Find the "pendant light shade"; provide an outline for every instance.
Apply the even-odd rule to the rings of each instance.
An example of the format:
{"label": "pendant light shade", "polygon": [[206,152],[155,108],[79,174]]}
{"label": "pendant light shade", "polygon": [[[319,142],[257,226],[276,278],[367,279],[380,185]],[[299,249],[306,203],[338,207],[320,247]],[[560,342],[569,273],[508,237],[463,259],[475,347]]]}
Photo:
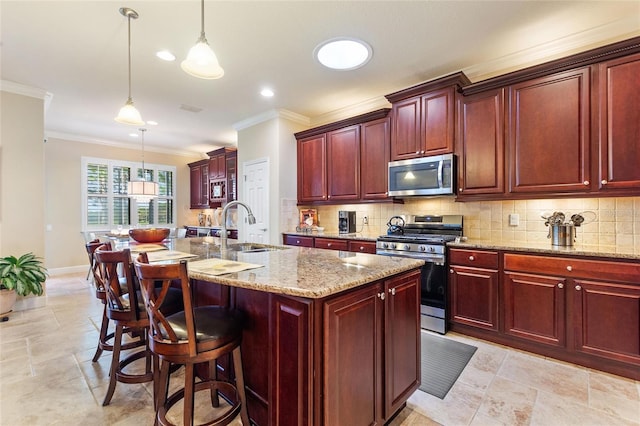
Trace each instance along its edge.
{"label": "pendant light shade", "polygon": [[130,125],[143,125],[144,121],[142,120],[140,112],[135,107],[131,95],[131,19],[138,19],[138,13],[134,10],[126,7],[119,9],[120,13],[127,18],[128,22],[128,98],[124,106],[120,110],[115,120],[117,122]]}
{"label": "pendant light shade", "polygon": [[140,128],[142,143],[142,177],[134,179],[127,183],[127,193],[130,198],[135,198],[139,203],[148,202],[159,195],[159,187],[157,183],[152,181],[147,181],[144,177],[145,172],[144,157],[144,133],[147,129]]}
{"label": "pendant light shade", "polygon": [[187,73],[198,78],[207,79],[216,79],[220,78],[224,75],[224,71],[218,61],[217,57],[209,45],[206,39],[204,29],[204,0],[201,0],[201,32],[196,44],[190,50],[185,60],[181,64],[181,68]]}

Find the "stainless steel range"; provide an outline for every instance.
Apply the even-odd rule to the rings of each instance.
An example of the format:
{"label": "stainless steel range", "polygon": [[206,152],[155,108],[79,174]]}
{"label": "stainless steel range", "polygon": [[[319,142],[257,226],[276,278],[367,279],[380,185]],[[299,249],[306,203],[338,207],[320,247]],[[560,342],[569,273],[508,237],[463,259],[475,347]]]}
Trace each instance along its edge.
{"label": "stainless steel range", "polygon": [[376,253],[380,255],[411,257],[425,260],[425,265],[422,269],[421,284],[421,328],[445,334],[447,330],[447,306],[448,280],[446,250],[445,243],[463,235],[463,217],[459,215],[417,215],[408,217],[394,216],[389,221],[387,235],[378,237],[376,245]]}

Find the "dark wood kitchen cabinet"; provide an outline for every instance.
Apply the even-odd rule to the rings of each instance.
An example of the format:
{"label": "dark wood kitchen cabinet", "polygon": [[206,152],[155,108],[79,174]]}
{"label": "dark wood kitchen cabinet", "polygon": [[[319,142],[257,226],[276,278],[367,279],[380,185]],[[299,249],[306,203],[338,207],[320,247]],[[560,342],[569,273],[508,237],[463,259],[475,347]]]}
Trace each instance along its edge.
{"label": "dark wood kitchen cabinet", "polygon": [[490,194],[502,195],[505,189],[504,180],[504,89],[498,89],[467,96],[460,96],[458,102],[458,124],[456,149],[458,161],[458,200],[463,200],[467,197]]}
{"label": "dark wood kitchen cabinet", "polygon": [[390,109],[383,109],[301,132],[295,134],[298,145],[298,204],[384,201],[388,200],[387,191],[387,170],[389,158],[389,124],[387,116]]}
{"label": "dark wood kitchen cabinet", "polygon": [[499,318],[498,314],[499,304],[498,294],[499,278],[499,269],[498,253],[493,251],[450,249],[449,254],[449,289],[450,321],[456,323],[487,330],[499,331]]}
{"label": "dark wood kitchen cabinet", "polygon": [[640,110],[638,106],[640,95],[640,54],[635,54],[605,62],[599,65],[599,119],[594,120],[599,126],[599,174],[598,189],[602,193],[637,195],[640,188],[640,115]]}
{"label": "dark wood kitchen cabinet", "polygon": [[571,352],[617,362],[640,366],[640,263],[603,261],[573,258],[515,254],[506,253],[504,257],[504,289],[505,333],[518,338],[564,348]]}
{"label": "dark wood kitchen cabinet", "polygon": [[326,133],[327,155],[327,199],[333,201],[352,201],[360,199],[360,125],[355,125]]}
{"label": "dark wood kitchen cabinet", "polygon": [[348,251],[348,247],[349,243],[347,239],[328,238],[314,237],[314,247],[324,249],[337,250]]}
{"label": "dark wood kitchen cabinet", "polygon": [[419,272],[413,272],[329,300],[324,306],[324,346],[330,348],[323,359],[324,424],[331,425],[343,424],[356,425],[382,424],[392,416],[418,387],[420,382]]}
{"label": "dark wood kitchen cabinet", "polygon": [[351,239],[314,236],[302,236],[295,234],[283,234],[283,244],[288,245],[306,247],[311,247],[362,253],[376,254],[376,242],[374,241]]}
{"label": "dark wood kitchen cabinet", "polygon": [[190,168],[190,208],[194,209],[207,208],[209,207],[209,198],[208,194],[209,178],[209,160],[200,160],[200,161],[187,164]]}
{"label": "dark wood kitchen cabinet", "polygon": [[509,87],[510,107],[507,131],[507,140],[509,160],[509,191],[513,193],[573,193],[591,191],[590,155],[590,67],[584,67],[518,83]]}
{"label": "dark wood kitchen cabinet", "polygon": [[461,72],[419,85],[385,96],[392,104],[392,116],[391,157],[393,161],[454,152],[455,109],[456,93],[463,86],[470,83],[464,73]]}
{"label": "dark wood kitchen cabinet", "polygon": [[222,148],[207,153],[209,157],[209,184],[208,195],[210,208],[221,207],[230,201],[237,199],[237,181],[235,176],[237,167],[237,150],[230,148]]}

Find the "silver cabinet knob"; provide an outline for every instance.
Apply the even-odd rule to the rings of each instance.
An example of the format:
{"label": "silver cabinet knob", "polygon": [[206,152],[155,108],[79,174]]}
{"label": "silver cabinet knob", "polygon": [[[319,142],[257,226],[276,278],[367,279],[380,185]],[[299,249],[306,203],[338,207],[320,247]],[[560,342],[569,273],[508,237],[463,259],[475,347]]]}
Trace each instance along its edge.
{"label": "silver cabinet knob", "polygon": [[359,249],[360,251],[364,251],[365,248],[362,246],[360,246]]}
{"label": "silver cabinet knob", "polygon": [[575,290],[580,291],[582,289],[580,285],[576,285],[575,288]]}
{"label": "silver cabinet knob", "polygon": [[572,266],[568,266],[566,267],[567,271],[572,271]]}
{"label": "silver cabinet knob", "polygon": [[332,243],[328,243],[327,246],[327,247],[331,247],[332,245]]}
{"label": "silver cabinet knob", "polygon": [[382,300],[386,299],[385,298],[385,294],[383,291],[382,293],[378,293],[377,296]]}
{"label": "silver cabinet knob", "polygon": [[605,179],[603,179],[601,182],[602,185],[605,185],[609,182]]}
{"label": "silver cabinet knob", "polygon": [[296,240],[296,244],[300,244],[300,240]]}
{"label": "silver cabinet knob", "polygon": [[388,290],[391,295],[395,296],[396,292],[396,289],[394,288],[392,288]]}
{"label": "silver cabinet knob", "polygon": [[454,273],[454,270],[452,269],[451,268],[449,272],[452,274]]}
{"label": "silver cabinet knob", "polygon": [[586,180],[582,183],[586,186],[587,186],[591,183],[590,182]]}
{"label": "silver cabinet knob", "polygon": [[469,256],[469,260],[472,261],[476,260],[475,259],[475,257],[473,256]]}
{"label": "silver cabinet knob", "polygon": [[460,187],[459,190],[459,192],[463,192],[463,188]]}
{"label": "silver cabinet knob", "polygon": [[561,289],[565,288],[564,287],[563,283],[558,283],[557,287]]}

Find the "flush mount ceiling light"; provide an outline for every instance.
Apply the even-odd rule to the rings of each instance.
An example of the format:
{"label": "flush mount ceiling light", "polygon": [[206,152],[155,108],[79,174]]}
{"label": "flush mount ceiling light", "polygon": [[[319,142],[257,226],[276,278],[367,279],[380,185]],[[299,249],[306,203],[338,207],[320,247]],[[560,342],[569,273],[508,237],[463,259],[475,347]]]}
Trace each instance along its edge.
{"label": "flush mount ceiling light", "polygon": [[140,125],[144,124],[139,111],[134,106],[131,94],[131,28],[130,24],[132,19],[137,19],[139,15],[135,10],[124,7],[119,9],[120,13],[127,18],[128,22],[128,98],[124,106],[120,110],[115,120],[120,123],[132,125]]}
{"label": "flush mount ceiling light", "polygon": [[158,183],[151,181],[146,181],[145,177],[144,150],[144,133],[148,129],[140,128],[142,143],[142,176],[134,179],[127,183],[127,193],[130,198],[132,198],[141,203],[146,202],[148,203],[152,199],[158,196],[159,190]]}
{"label": "flush mount ceiling light", "polygon": [[314,51],[314,55],[321,64],[329,68],[339,70],[352,70],[363,66],[372,58],[372,48],[366,42],[353,38],[346,38],[342,37],[328,40],[317,46]]}
{"label": "flush mount ceiling light", "polygon": [[224,71],[219,64],[217,57],[206,40],[204,28],[204,0],[201,0],[201,32],[196,44],[189,51],[187,58],[181,64],[181,68],[187,73],[198,78],[207,79],[216,79],[220,78],[224,75]]}

